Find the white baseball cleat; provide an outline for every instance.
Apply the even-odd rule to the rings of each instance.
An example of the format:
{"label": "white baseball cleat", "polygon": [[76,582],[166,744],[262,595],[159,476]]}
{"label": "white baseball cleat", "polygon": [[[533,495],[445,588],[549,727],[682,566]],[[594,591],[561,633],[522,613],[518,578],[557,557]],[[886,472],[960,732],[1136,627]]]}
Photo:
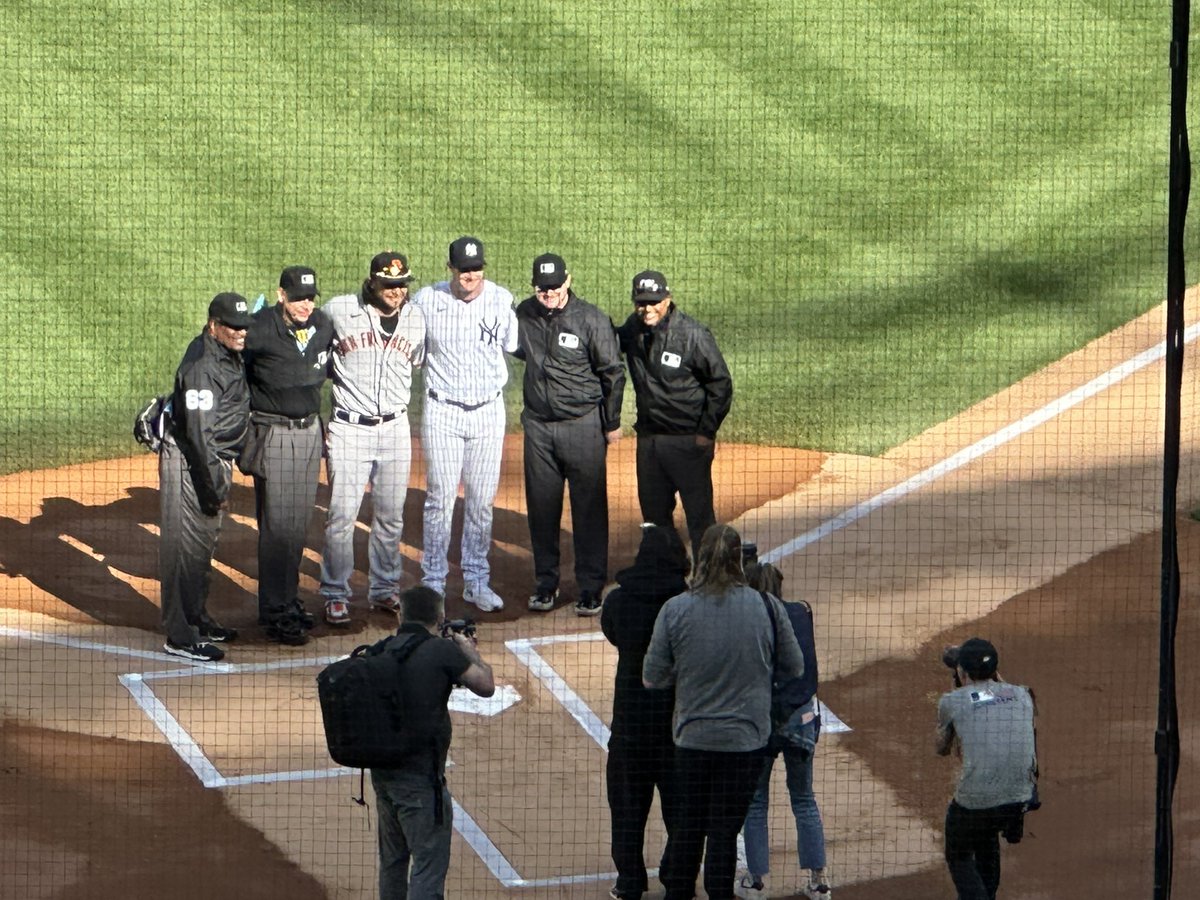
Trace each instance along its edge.
{"label": "white baseball cleat", "polygon": [[482,611],[496,611],[502,609],[504,604],[502,598],[485,583],[481,584],[469,584],[464,586],[463,600],[476,606]]}

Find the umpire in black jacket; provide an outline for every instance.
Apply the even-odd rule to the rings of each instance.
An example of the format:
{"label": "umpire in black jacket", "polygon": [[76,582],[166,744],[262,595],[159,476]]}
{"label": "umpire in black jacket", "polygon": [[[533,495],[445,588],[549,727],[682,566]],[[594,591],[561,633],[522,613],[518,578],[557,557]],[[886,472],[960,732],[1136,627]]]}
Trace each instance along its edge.
{"label": "umpire in black jacket", "polygon": [[607,315],[571,291],[571,277],[561,256],[547,253],[533,260],[532,281],[535,293],[517,305],[518,347],[513,355],[525,361],[523,388],[524,470],[527,507],[536,582],[528,607],[541,612],[552,609],[558,597],[560,570],[560,530],[565,482],[570,491],[577,591],[576,613],[585,617],[599,614],[608,568],[608,526],[606,446],[618,440],[625,376],[614,328]]}
{"label": "umpire in black jacket", "polygon": [[664,274],[649,269],[634,276],[632,287],[633,312],[618,331],[636,396],[637,416],[634,427],[637,437],[636,462],[639,500],[643,519],[661,526],[672,526],[677,492],[683,506],[695,560],[704,531],[715,522],[711,471],[717,431],[730,410],[733,394],[731,375],[709,329],[676,308]]}
{"label": "umpire in black jacket", "polygon": [[206,329],[189,344],[175,376],[169,431],[159,452],[161,522],[160,531],[160,578],[162,618],[167,639],[164,649],[170,654],[199,661],[219,661],[225,654],[216,644],[236,638],[236,630],[221,626],[208,615],[207,601],[212,559],[232,484],[232,460],[237,457],[245,439],[249,413],[249,393],[241,356],[251,319],[244,296],[223,292],[211,300]]}

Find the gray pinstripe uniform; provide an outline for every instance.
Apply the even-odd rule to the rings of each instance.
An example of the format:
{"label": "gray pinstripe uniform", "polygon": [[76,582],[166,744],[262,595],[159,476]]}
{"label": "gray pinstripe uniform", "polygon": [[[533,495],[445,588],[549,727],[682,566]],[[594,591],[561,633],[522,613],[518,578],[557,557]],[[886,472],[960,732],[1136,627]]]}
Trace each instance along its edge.
{"label": "gray pinstripe uniform", "polygon": [[332,414],[329,430],[328,467],[332,490],[326,526],[320,592],[327,601],[350,599],[349,581],[353,568],[353,533],[365,487],[371,483],[373,514],[368,550],[370,599],[384,599],[398,590],[403,560],[400,550],[404,506],[411,464],[411,439],[408,414],[413,367],[423,364],[425,352],[425,317],[413,302],[404,303],[392,336],[382,330],[378,311],[363,299],[364,291],[332,298],[321,309],[334,322]]}

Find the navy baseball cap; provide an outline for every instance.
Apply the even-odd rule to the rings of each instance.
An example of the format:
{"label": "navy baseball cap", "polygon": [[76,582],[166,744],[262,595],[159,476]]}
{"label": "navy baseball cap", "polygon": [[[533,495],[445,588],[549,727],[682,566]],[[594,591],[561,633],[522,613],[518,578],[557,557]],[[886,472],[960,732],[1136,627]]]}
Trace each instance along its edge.
{"label": "navy baseball cap", "polygon": [[958,662],[959,666],[972,678],[987,678],[994,674],[998,667],[998,654],[995,647],[988,641],[982,638],[974,637],[964,642],[959,649]]}
{"label": "navy baseball cap", "polygon": [[288,266],[281,274],[279,284],[288,299],[292,300],[312,298],[319,295],[315,270],[305,266]]}
{"label": "navy baseball cap", "polygon": [[210,304],[208,310],[208,319],[215,319],[228,327],[235,328],[248,328],[254,321],[249,312],[249,307],[246,298],[239,294],[232,292],[225,292],[215,295]]}
{"label": "navy baseball cap", "polygon": [[558,288],[567,280],[567,268],[562,257],[552,253],[546,253],[535,258],[532,265],[532,285],[536,288]]}
{"label": "navy baseball cap", "polygon": [[632,298],[634,302],[643,301],[659,302],[669,296],[670,290],[665,277],[662,273],[654,270],[646,270],[634,276],[632,283]]}
{"label": "navy baseball cap", "polygon": [[449,246],[448,260],[450,267],[460,272],[466,272],[482,270],[485,265],[483,243],[477,238],[469,236],[464,236],[456,239]]}
{"label": "navy baseball cap", "polygon": [[395,251],[384,251],[375,255],[371,261],[370,268],[371,277],[386,287],[396,287],[408,285],[413,279],[406,256]]}

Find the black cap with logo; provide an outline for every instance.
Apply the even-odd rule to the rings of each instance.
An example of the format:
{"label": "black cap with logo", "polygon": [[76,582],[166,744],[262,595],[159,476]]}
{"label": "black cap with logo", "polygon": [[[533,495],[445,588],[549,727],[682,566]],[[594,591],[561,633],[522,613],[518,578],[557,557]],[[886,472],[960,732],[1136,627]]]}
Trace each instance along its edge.
{"label": "black cap with logo", "polygon": [[482,270],[485,265],[483,243],[477,238],[469,236],[464,236],[456,239],[449,246],[448,260],[450,267],[460,272],[466,272]]}
{"label": "black cap with logo", "polygon": [[246,298],[239,294],[232,292],[224,292],[216,295],[210,303],[208,310],[208,319],[215,319],[228,327],[241,329],[250,327],[253,321]]}
{"label": "black cap with logo", "polygon": [[409,268],[406,256],[398,252],[389,250],[376,254],[373,258],[370,265],[370,276],[385,287],[396,287],[408,285],[414,277]]}
{"label": "black cap with logo", "polygon": [[654,270],[646,270],[634,276],[632,283],[632,298],[635,303],[642,302],[658,303],[670,295],[670,290],[665,277],[662,273]]}
{"label": "black cap with logo", "polygon": [[562,257],[552,253],[545,253],[534,259],[532,267],[532,285],[536,288],[557,288],[564,284],[567,278],[567,268]]}
{"label": "black cap with logo", "polygon": [[289,266],[282,271],[278,285],[284,292],[288,299],[293,300],[312,298],[319,295],[315,270],[305,266]]}

